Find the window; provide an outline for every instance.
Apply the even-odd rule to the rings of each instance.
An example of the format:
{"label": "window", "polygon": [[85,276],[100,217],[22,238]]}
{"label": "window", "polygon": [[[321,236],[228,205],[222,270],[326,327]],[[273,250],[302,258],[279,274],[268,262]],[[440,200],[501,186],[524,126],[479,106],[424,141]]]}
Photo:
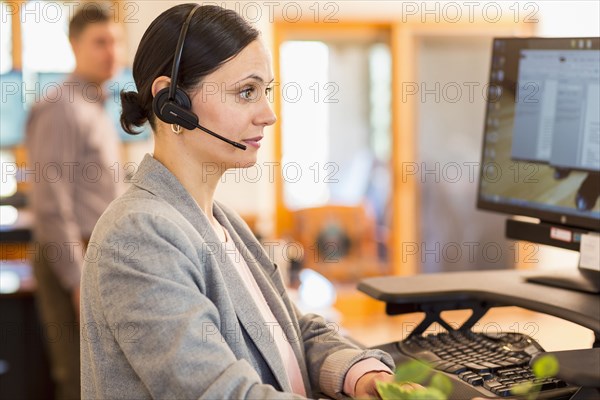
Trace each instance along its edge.
{"label": "window", "polygon": [[367,40],[332,39],[327,41],[285,41],[280,48],[282,91],[282,169],[285,206],[290,210],[331,205],[357,205],[365,200],[376,203],[372,205],[383,216],[389,194],[389,177],[388,164],[391,154],[391,57],[389,45],[383,39]]}
{"label": "window", "polygon": [[389,162],[391,155],[391,84],[391,74],[392,70],[391,57],[389,46],[383,43],[377,43],[372,45],[369,51],[369,61],[370,103],[371,147],[377,159],[384,162]]}
{"label": "window", "polygon": [[284,187],[284,198],[288,208],[295,209],[314,207],[327,203],[329,196],[329,190],[323,177],[327,174],[326,165],[329,158],[329,108],[323,92],[328,80],[329,62],[329,49],[325,43],[309,41],[288,41],[281,45],[282,99],[282,139]]}
{"label": "window", "polygon": [[34,0],[24,3],[21,7],[23,66],[24,76],[39,72],[71,72],[75,66],[75,60],[68,39],[68,23],[73,10],[60,2]]}

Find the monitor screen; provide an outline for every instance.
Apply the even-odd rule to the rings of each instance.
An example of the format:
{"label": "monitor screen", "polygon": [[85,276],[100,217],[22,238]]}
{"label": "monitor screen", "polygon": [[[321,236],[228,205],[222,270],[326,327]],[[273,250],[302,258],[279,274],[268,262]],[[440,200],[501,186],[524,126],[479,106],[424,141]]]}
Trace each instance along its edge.
{"label": "monitor screen", "polygon": [[120,118],[122,109],[121,104],[120,93],[122,90],[129,91],[137,91],[131,69],[125,68],[108,82],[105,85],[108,95],[105,103],[105,107],[114,124],[115,128],[119,135],[120,139],[124,142],[140,141],[149,139],[151,135],[151,128],[147,121],[143,127],[136,129],[141,132],[136,135],[130,135],[123,130],[120,124]]}
{"label": "monitor screen", "polygon": [[[0,105],[0,123],[0,147],[8,147],[22,144],[24,139],[27,116],[32,103],[38,99],[42,99],[54,87],[66,79],[69,74],[64,72],[40,72],[31,74],[28,82],[20,71],[14,70],[0,76],[0,82],[2,86],[2,101]],[[121,128],[120,121],[121,107],[120,90],[136,91],[131,69],[125,68],[109,81],[104,84],[107,94],[104,104],[106,110],[113,123],[121,141],[128,142],[146,140],[151,137],[151,129],[148,123],[138,129],[141,133],[137,135],[129,135]]]}
{"label": "monitor screen", "polygon": [[494,40],[488,92],[478,196],[478,208],[538,218],[543,221],[600,231],[600,38],[502,38]]}
{"label": "monitor screen", "polygon": [[[138,128],[141,134],[135,135],[130,135],[123,130],[120,124],[121,105],[120,94],[121,90],[130,91],[137,91],[131,69],[125,68],[103,85],[106,91],[106,99],[104,103],[105,108],[115,127],[121,141],[126,142],[146,140],[151,136],[151,128],[147,122],[142,128]],[[54,84],[62,81],[67,78],[68,73],[49,73],[38,73],[38,79],[41,88],[50,83]]]}
{"label": "monitor screen", "polygon": [[0,147],[9,147],[17,145],[22,141],[26,120],[26,113],[25,104],[22,100],[23,94],[22,75],[20,71],[14,70],[0,75],[0,82],[2,89],[2,99],[0,103]]}

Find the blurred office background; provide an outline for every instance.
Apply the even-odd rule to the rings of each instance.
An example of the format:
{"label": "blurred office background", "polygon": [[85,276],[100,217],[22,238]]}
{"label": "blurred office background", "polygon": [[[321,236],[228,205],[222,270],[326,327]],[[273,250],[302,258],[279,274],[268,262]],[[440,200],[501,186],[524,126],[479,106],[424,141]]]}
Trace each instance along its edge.
{"label": "blurred office background", "polygon": [[[222,1],[212,2],[238,11],[260,29],[272,53],[276,85],[272,102],[280,120],[267,131],[256,167],[226,174],[216,198],[237,210],[272,251],[272,255],[284,267],[290,287],[298,287],[301,269],[312,269],[332,283],[324,283],[319,275],[303,275],[314,280],[302,288],[305,303],[329,289],[334,293],[311,307],[327,307],[333,302],[339,313],[350,320],[380,309],[353,291],[357,281],[368,276],[391,274],[397,275],[481,269],[530,268],[526,260],[532,248],[503,238],[505,216],[476,210],[475,204],[485,108],[485,86],[488,81],[492,38],[518,36],[598,36],[600,32],[598,1],[478,2],[471,8],[461,2],[350,1],[327,2],[269,2]],[[11,301],[12,322],[31,309],[14,309],[35,285],[26,276],[29,217],[27,211],[23,130],[28,108],[71,71],[75,64],[67,38],[68,21],[74,2],[33,0],[0,2],[2,19],[0,37],[1,123],[0,136],[2,171],[1,198],[2,272],[15,272],[21,280],[10,286],[14,275],[2,275],[3,302]],[[182,1],[112,1],[116,19],[124,26],[125,38],[121,71],[108,85],[110,96],[105,105],[118,126],[119,90],[135,88],[130,70],[136,48],[146,27],[161,12]],[[152,135],[148,128],[139,136],[126,136],[121,129],[122,163],[118,168],[120,179],[130,175],[146,152],[152,152]],[[574,254],[545,248],[536,252],[536,267],[577,263]],[[0,378],[7,365],[0,363]]]}

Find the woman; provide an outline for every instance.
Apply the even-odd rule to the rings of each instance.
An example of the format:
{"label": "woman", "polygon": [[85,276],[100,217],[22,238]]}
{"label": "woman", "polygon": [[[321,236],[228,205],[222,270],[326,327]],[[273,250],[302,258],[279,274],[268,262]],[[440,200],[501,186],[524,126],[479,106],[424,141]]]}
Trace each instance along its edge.
{"label": "woman", "polygon": [[[213,199],[220,177],[227,169],[252,166],[256,161],[264,128],[277,121],[266,98],[273,80],[270,57],[256,30],[235,13],[218,7],[182,4],[165,11],[147,28],[134,59],[133,73],[138,92],[122,92],[122,126],[131,134],[148,119],[155,134],[155,153],[144,157],[127,193],[112,203],[100,219],[93,232],[82,277],[82,393],[84,398],[253,398],[268,399],[299,398],[321,394],[333,397],[376,395],[375,380],[391,381],[392,359],[383,351],[358,349],[336,333],[335,329],[317,315],[302,315],[289,300],[278,271],[240,217]],[[203,126],[224,136],[223,141],[193,128],[193,114],[198,115]],[[175,99],[170,95],[173,82],[179,90]],[[190,98],[190,108],[186,109],[184,93]]]}

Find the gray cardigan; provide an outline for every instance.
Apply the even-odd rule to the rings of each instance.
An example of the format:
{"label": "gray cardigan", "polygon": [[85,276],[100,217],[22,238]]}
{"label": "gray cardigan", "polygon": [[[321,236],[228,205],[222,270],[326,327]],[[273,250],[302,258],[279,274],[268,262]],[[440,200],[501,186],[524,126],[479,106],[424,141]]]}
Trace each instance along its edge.
{"label": "gray cardigan", "polygon": [[[224,399],[241,398],[274,399],[299,398],[291,392],[284,368],[271,334],[273,321],[264,321],[234,266],[225,253],[206,216],[173,174],[151,155],[146,155],[140,165],[129,190],[109,206],[95,226],[85,258],[81,286],[81,363],[82,395],[83,399],[198,399]],[[355,362],[373,356],[393,368],[392,358],[381,350],[360,350],[336,333],[336,327],[315,314],[302,315],[288,298],[277,267],[240,217],[216,202],[213,211],[215,217],[226,229],[250,268],[275,317],[283,329],[299,362],[307,393],[314,396],[321,392],[332,397],[343,398],[342,390],[345,373]]]}

